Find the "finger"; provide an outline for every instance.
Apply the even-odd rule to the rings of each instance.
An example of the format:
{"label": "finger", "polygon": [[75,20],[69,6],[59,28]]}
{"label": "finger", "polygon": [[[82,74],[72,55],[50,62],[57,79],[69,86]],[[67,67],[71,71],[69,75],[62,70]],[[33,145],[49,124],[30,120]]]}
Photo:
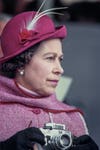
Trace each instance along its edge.
{"label": "finger", "polygon": [[35,143],[33,147],[33,150],[43,150],[42,146],[40,144],[36,143]]}
{"label": "finger", "polygon": [[81,136],[77,138],[76,137],[73,141],[74,146],[75,145],[85,144],[90,143],[88,142],[92,140],[91,139],[88,135],[85,135]]}

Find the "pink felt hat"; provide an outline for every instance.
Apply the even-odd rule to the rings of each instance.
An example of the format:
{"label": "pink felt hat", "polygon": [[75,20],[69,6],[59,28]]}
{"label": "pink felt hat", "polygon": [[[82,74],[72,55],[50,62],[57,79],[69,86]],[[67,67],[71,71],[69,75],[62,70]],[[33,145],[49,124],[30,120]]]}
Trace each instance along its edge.
{"label": "pink felt hat", "polygon": [[6,25],[2,33],[1,38],[1,44],[3,55],[4,56],[0,58],[0,63],[2,63],[10,59],[26,50],[30,47],[44,40],[52,38],[64,38],[66,35],[66,28],[63,24],[63,26],[55,27],[53,22],[49,16],[47,15],[42,15],[42,16],[38,14],[38,18],[35,11],[30,11],[28,12],[24,12],[20,14],[17,15],[10,20]]}

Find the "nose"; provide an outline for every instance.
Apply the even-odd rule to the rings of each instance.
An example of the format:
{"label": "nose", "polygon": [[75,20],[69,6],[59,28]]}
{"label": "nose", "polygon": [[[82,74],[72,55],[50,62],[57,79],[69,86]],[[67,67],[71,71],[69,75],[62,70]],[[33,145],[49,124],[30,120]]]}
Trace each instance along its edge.
{"label": "nose", "polygon": [[62,75],[64,72],[64,70],[61,64],[59,63],[61,62],[57,62],[53,70],[54,73]]}

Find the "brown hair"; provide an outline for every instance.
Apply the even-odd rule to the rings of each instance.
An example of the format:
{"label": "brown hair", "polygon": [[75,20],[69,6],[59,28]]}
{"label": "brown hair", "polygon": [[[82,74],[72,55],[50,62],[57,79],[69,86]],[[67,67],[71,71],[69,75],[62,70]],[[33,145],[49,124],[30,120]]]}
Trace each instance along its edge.
{"label": "brown hair", "polygon": [[3,75],[9,78],[14,78],[16,75],[16,71],[21,68],[25,66],[25,65],[29,63],[34,53],[34,51],[35,53],[38,47],[39,47],[40,43],[37,44],[32,47],[31,47],[19,55],[18,55],[15,57],[14,57],[6,62],[4,62],[1,66],[1,71],[0,71],[2,75]]}

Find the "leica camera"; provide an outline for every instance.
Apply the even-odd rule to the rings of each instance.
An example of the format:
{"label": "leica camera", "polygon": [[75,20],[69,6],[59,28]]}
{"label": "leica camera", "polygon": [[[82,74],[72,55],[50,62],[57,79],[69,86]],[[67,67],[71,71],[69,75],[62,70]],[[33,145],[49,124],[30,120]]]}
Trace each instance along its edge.
{"label": "leica camera", "polygon": [[44,125],[44,128],[40,128],[40,129],[44,135],[45,137],[45,146],[42,148],[45,150],[65,150],[69,149],[72,145],[72,135],[70,131],[65,130],[65,126],[66,125],[62,124],[48,123]]}

